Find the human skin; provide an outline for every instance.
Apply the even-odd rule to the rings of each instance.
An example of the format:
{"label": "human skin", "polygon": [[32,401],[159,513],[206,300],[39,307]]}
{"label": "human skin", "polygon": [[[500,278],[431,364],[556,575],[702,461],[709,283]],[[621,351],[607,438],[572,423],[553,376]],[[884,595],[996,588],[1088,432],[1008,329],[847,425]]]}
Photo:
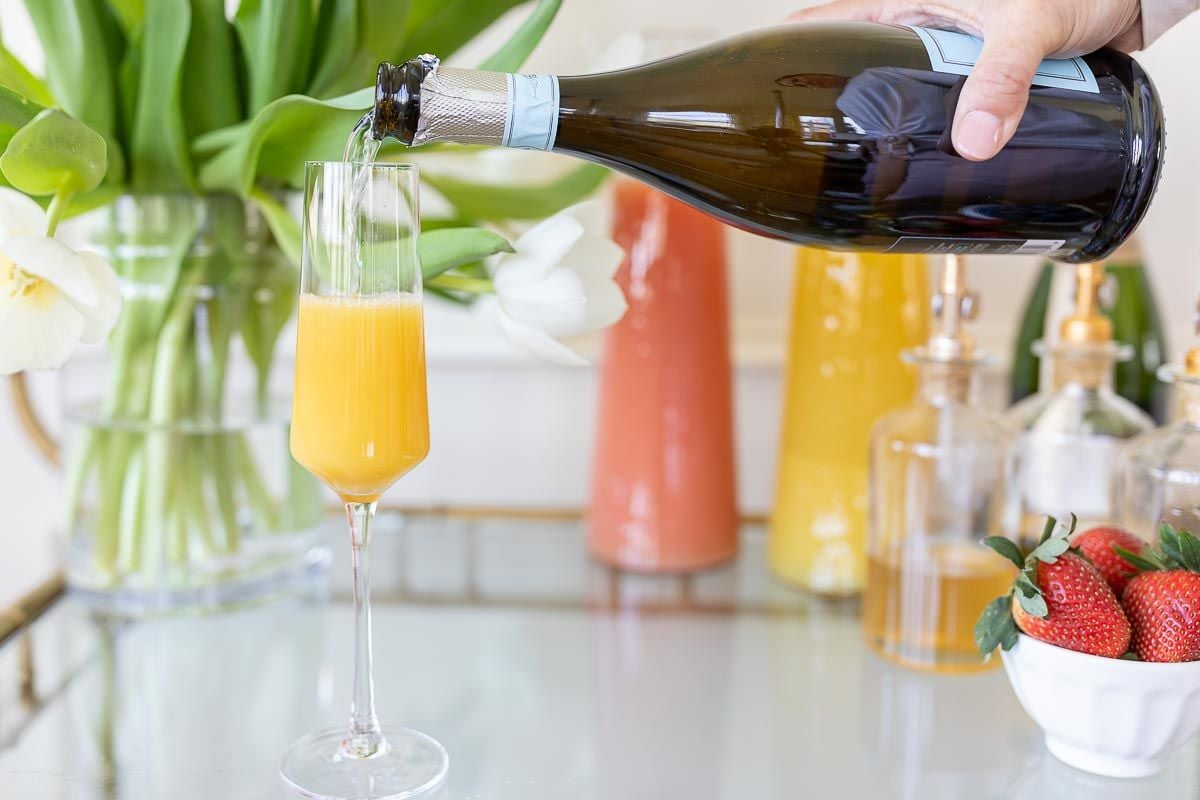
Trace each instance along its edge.
{"label": "human skin", "polygon": [[[788,21],[850,19],[958,30],[983,38],[984,45],[978,61],[963,87],[952,126],[952,139],[957,152],[969,160],[983,161],[992,157],[1012,138],[1026,106],[1030,87],[1037,66],[1046,57],[1062,58],[1083,55],[1106,45],[1128,53],[1143,46],[1143,9],[1138,0],[841,0],[796,12]],[[1194,8],[1196,3],[1162,0],[1168,16],[1181,18]],[[1144,0],[1147,6],[1160,0]]]}

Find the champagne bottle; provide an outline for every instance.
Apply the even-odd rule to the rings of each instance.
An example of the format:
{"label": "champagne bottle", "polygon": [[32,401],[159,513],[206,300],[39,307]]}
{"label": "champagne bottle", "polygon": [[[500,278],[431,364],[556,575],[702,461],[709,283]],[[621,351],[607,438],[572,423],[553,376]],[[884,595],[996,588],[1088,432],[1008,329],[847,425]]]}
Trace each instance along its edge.
{"label": "champagne bottle", "polygon": [[783,26],[752,32],[638,67],[602,74],[568,77],[508,74],[441,67],[433,55],[379,68],[371,137],[394,137],[409,145],[443,141],[551,150],[591,160],[627,173],[731,224],[765,235],[832,249],[893,252],[1047,254],[1066,261],[1096,261],[1117,248],[1137,226],[1153,195],[1162,162],[1164,137],[1161,107],[1151,80],[1135,60],[1111,50],[1041,64],[1026,112],[1010,144],[988,162],[972,162],[955,153],[949,132],[959,91],[979,52],[979,41],[960,33],[862,22],[834,22]]}
{"label": "champagne bottle", "polygon": [[[1165,386],[1156,379],[1157,371],[1167,360],[1167,346],[1149,274],[1144,268],[1135,235],[1105,262],[1109,283],[1101,299],[1101,308],[1113,325],[1113,341],[1133,347],[1133,359],[1116,364],[1114,388],[1117,393],[1150,414],[1161,424],[1167,421]],[[1018,333],[1011,376],[1011,399],[1015,403],[1037,392],[1049,367],[1034,353],[1033,342],[1048,337],[1053,340],[1055,322],[1067,316],[1074,302],[1072,290],[1074,275],[1070,266],[1045,263],[1031,294]]]}

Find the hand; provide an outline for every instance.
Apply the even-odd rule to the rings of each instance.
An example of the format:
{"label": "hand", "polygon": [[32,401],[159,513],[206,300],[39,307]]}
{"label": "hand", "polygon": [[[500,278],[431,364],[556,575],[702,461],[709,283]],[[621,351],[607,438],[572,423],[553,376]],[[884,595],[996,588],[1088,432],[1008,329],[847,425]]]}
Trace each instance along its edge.
{"label": "hand", "polygon": [[788,21],[851,19],[959,30],[983,38],[984,44],[977,64],[963,86],[952,127],[952,140],[957,151],[969,160],[983,161],[993,156],[1012,138],[1026,106],[1030,86],[1037,66],[1045,57],[1070,57],[1088,53],[1106,45],[1128,52],[1143,45],[1139,0],[840,0],[796,13]]}

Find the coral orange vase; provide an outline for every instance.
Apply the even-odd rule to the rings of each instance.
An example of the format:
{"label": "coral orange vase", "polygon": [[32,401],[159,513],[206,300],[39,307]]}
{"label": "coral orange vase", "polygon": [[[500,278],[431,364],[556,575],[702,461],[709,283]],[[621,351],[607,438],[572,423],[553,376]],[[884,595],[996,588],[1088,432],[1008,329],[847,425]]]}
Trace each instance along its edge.
{"label": "coral orange vase", "polygon": [[630,304],[625,317],[607,333],[600,377],[600,400],[588,537],[592,556],[618,568],[655,572],[687,571],[717,564],[737,553],[737,523],[724,225],[648,187],[622,179],[615,186],[614,238],[628,254],[617,276]]}

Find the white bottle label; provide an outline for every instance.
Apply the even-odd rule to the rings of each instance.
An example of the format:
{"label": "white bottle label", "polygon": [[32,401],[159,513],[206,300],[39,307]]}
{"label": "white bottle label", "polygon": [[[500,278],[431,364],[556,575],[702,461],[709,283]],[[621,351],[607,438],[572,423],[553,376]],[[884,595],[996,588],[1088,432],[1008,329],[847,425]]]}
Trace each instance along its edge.
{"label": "white bottle label", "polygon": [[[911,26],[906,26],[916,33],[924,43],[934,71],[960,75],[969,75],[977,61],[982,48],[982,40],[962,33]],[[1082,57],[1066,59],[1048,59],[1041,62],[1034,76],[1033,85],[1039,86],[1075,90],[1098,95],[1099,90],[1094,74]]]}
{"label": "white bottle label", "polygon": [[986,239],[943,237],[901,236],[886,250],[893,253],[952,254],[966,255],[985,254],[1050,255],[1062,250],[1066,244],[1066,240],[1022,239]]}
{"label": "white bottle label", "polygon": [[503,143],[507,147],[537,150],[552,150],[556,138],[560,100],[559,82],[557,76],[546,74],[523,75],[509,73],[507,77],[508,85],[508,107]]}

